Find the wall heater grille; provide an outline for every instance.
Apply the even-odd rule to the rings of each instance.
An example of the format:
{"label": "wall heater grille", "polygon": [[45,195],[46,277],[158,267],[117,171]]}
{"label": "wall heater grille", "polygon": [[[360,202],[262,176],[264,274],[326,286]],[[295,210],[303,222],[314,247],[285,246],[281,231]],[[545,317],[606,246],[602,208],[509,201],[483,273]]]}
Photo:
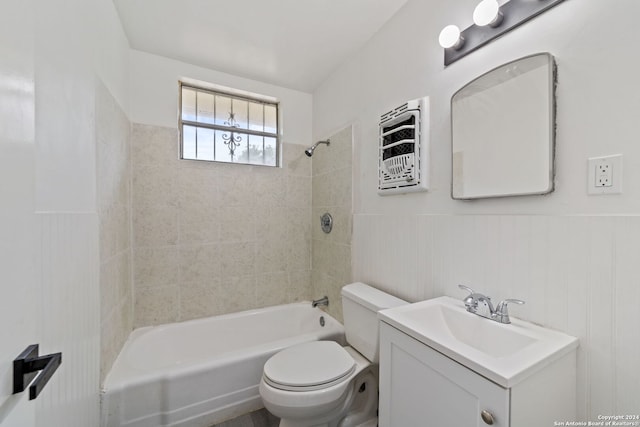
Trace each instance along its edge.
{"label": "wall heater grille", "polygon": [[428,190],[428,175],[427,171],[428,157],[428,126],[429,108],[428,97],[410,101],[382,115],[379,124],[379,182],[378,191],[380,195],[402,193]]}

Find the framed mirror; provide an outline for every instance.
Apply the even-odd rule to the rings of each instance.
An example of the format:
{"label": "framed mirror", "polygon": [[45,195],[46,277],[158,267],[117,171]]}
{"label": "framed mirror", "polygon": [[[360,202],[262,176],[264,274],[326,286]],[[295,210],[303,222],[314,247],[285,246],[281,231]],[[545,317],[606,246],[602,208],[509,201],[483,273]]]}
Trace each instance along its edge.
{"label": "framed mirror", "polygon": [[552,54],[540,53],[519,59],[492,70],[468,83],[453,95],[451,103],[452,127],[452,199],[471,199],[552,193],[554,187],[555,91],[555,65]]}

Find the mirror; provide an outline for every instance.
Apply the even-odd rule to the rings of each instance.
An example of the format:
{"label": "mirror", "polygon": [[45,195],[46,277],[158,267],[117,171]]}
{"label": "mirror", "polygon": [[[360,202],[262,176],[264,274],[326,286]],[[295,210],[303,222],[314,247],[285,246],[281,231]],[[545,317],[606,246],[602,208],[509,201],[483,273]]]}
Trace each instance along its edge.
{"label": "mirror", "polygon": [[555,64],[551,54],[543,53],[525,57],[501,66],[473,80],[453,95],[451,103],[452,125],[452,199],[468,199],[543,194],[553,191],[555,118]]}

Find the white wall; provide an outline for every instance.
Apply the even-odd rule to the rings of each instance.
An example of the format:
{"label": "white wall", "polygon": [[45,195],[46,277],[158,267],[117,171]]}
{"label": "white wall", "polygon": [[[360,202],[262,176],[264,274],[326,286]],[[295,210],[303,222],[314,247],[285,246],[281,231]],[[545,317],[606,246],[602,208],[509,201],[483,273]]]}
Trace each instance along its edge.
{"label": "white wall", "polygon": [[[634,17],[640,10],[640,4],[632,0],[609,2],[569,0],[446,68],[443,64],[443,52],[437,41],[439,32],[446,24],[455,23],[464,29],[470,22],[475,0],[448,1],[432,0],[409,2],[353,59],[337,71],[314,93],[313,114],[314,138],[324,137],[346,123],[356,122],[360,129],[356,144],[357,165],[362,171],[355,174],[355,211],[392,213],[399,209],[424,213],[640,213],[640,147],[636,140],[636,122],[640,106],[640,97],[634,90],[640,58],[634,54]],[[455,91],[475,77],[505,62],[541,50],[551,52],[557,60],[559,80],[557,94],[558,118],[556,192],[548,196],[467,202],[453,201],[450,197],[450,98]],[[381,113],[408,100],[426,95],[431,96],[431,188],[430,193],[383,199],[374,192],[377,182],[377,121]],[[595,198],[586,194],[586,158],[614,153],[624,153],[624,195]]]}
{"label": "white wall", "polygon": [[[413,301],[446,294],[463,298],[456,284],[467,284],[498,299],[512,297],[528,300],[525,306],[512,308],[513,315],[576,335],[581,341],[578,357],[578,413],[581,419],[596,420],[599,414],[637,412],[640,401],[634,385],[640,382],[640,373],[632,361],[640,359],[640,316],[634,305],[639,296],[635,257],[640,223],[640,147],[637,143],[636,121],[640,114],[640,92],[635,90],[640,57],[635,52],[635,17],[640,11],[640,3],[633,0],[610,2],[569,0],[446,68],[437,39],[442,27],[452,22],[464,28],[469,25],[476,0],[412,0],[359,52],[314,92],[313,139],[324,137],[348,123],[354,123],[354,196],[353,279],[367,282]],[[450,98],[454,92],[473,78],[507,61],[543,50],[553,54],[558,64],[556,178],[556,191],[550,195],[472,201],[455,201],[450,198],[451,161]],[[377,122],[380,114],[401,103],[425,95],[431,96],[431,133],[430,192],[380,198],[377,194]],[[587,157],[624,153],[624,194],[607,196],[587,196]]]}
{"label": "white wall", "polygon": [[200,67],[159,56],[135,50],[130,50],[130,85],[131,103],[130,120],[135,123],[177,128],[178,108],[178,81],[182,79],[192,79],[277,98],[281,105],[283,142],[293,144],[308,145],[311,141],[311,94],[272,85]]}
{"label": "white wall", "polygon": [[[26,14],[18,7],[7,8],[8,19],[18,24],[9,26],[0,41],[0,52],[11,54],[2,58],[22,67],[7,75],[0,68],[0,87],[11,96],[3,97],[0,129],[18,127],[9,133],[9,143],[17,142],[15,153],[5,150],[4,135],[2,139],[3,152],[16,156],[15,167],[22,166],[10,176],[3,174],[3,184],[12,189],[12,179],[21,181],[11,194],[19,189],[20,197],[6,198],[9,212],[14,212],[24,201],[26,210],[15,221],[18,229],[24,221],[32,224],[28,233],[12,233],[10,238],[16,254],[23,255],[20,264],[29,264],[33,272],[17,280],[1,272],[0,299],[23,304],[12,308],[18,312],[32,310],[35,331],[20,331],[20,317],[3,324],[30,344],[39,343],[41,353],[63,352],[63,363],[37,399],[24,405],[29,414],[29,425],[49,425],[77,427],[97,426],[99,421],[100,300],[98,276],[98,228],[96,174],[95,100],[96,80],[103,80],[123,105],[127,104],[126,76],[127,44],[111,0],[67,0],[59,1],[33,0],[24,5],[32,12]],[[19,298],[24,288],[33,294],[26,302]],[[9,368],[4,353],[0,372],[8,372]],[[23,346],[9,350],[16,355],[23,350]],[[3,412],[12,410],[4,405]]]}
{"label": "white wall", "polygon": [[[0,340],[0,425],[12,425],[30,427],[35,426],[35,412],[24,394],[13,395],[13,359],[39,338],[35,316],[39,312],[38,289],[36,285],[35,260],[32,256],[36,241],[34,210],[35,141],[34,136],[35,97],[34,90],[34,0],[27,0],[19,2],[5,2],[0,17]],[[18,39],[15,34],[22,35]]]}
{"label": "white wall", "polygon": [[129,65],[129,43],[122,27],[120,19],[112,1],[93,0],[92,9],[94,13],[92,27],[95,34],[93,41],[93,61],[95,74],[108,90],[124,112],[128,115],[129,111],[130,99],[128,87],[130,70]]}

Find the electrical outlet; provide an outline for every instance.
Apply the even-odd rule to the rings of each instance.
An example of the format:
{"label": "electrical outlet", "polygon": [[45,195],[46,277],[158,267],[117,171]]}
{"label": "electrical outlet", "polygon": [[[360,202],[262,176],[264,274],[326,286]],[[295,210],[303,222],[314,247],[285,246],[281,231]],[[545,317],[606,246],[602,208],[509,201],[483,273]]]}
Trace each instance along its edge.
{"label": "electrical outlet", "polygon": [[612,187],[612,167],[611,163],[608,159],[604,159],[602,162],[596,165],[596,170],[595,175],[596,173],[595,187]]}
{"label": "electrical outlet", "polygon": [[588,158],[588,194],[592,194],[596,195],[603,194],[618,194],[622,192],[622,154],[608,156]]}

